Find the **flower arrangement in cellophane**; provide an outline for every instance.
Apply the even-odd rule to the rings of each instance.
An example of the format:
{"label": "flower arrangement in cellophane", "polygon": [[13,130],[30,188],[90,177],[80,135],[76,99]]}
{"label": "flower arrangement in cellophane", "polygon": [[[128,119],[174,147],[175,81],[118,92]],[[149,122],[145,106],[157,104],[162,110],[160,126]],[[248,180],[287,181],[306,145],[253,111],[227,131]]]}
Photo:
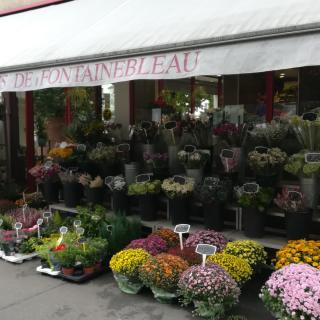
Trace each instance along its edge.
{"label": "flower arrangement in cellophane", "polygon": [[64,147],[66,148],[56,147],[58,148],[54,148],[49,151],[48,156],[53,158],[57,158],[64,159],[70,157],[73,153],[74,151],[72,147]]}

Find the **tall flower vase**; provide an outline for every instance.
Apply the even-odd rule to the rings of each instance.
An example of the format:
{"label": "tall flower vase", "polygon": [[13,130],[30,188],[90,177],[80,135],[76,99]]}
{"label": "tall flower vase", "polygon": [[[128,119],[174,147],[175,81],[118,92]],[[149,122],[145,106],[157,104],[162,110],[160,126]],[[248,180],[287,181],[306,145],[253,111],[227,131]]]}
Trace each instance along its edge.
{"label": "tall flower vase", "polygon": [[43,195],[46,202],[51,203],[55,203],[59,202],[59,194],[60,184],[59,182],[45,181],[43,184]]}
{"label": "tall flower vase", "polygon": [[188,199],[186,198],[177,198],[173,199],[169,199],[169,204],[168,202],[169,210],[169,214],[172,224],[172,225],[183,224],[188,222],[189,215],[188,206]]}
{"label": "tall flower vase", "polygon": [[87,187],[85,190],[85,194],[87,202],[88,203],[90,203],[94,205],[97,204],[101,204],[104,202],[106,194],[106,191],[104,187],[92,188]]}
{"label": "tall flower vase", "polygon": [[199,169],[186,169],[186,173],[188,177],[190,177],[194,179],[196,184],[201,183],[201,182],[203,178],[203,168]]}
{"label": "tall flower vase", "polygon": [[302,177],[301,176],[300,181],[301,192],[305,195],[306,199],[306,204],[308,208],[312,208],[313,209],[317,206],[319,194],[319,183],[318,178],[314,176],[315,177],[307,178]]}
{"label": "tall flower vase", "polygon": [[113,212],[117,213],[121,213],[126,215],[128,214],[129,202],[126,192],[122,191],[113,191],[112,194],[112,206]]}
{"label": "tall flower vase", "polygon": [[152,144],[143,144],[142,147],[142,154],[146,152],[146,153],[153,154],[154,152],[154,145]]}
{"label": "tall flower vase", "polygon": [[266,213],[264,212],[260,212],[257,208],[253,207],[247,207],[249,208],[244,208],[242,209],[243,213],[244,223],[244,233],[247,237],[252,238],[262,238],[264,235],[264,229],[265,225]]}
{"label": "tall flower vase", "polygon": [[287,239],[290,240],[308,239],[309,237],[310,228],[312,220],[312,210],[308,210],[304,212],[286,212],[285,214],[286,230]]}
{"label": "tall flower vase", "polygon": [[139,196],[139,206],[141,219],[145,221],[151,221],[156,220],[156,200],[154,195],[146,194],[147,195],[143,195]]}
{"label": "tall flower vase", "polygon": [[179,163],[177,155],[178,151],[179,151],[178,146],[174,145],[170,145],[169,147],[168,145],[168,154],[169,168],[170,174],[175,174],[179,173]]}
{"label": "tall flower vase", "polygon": [[277,186],[278,184],[279,175],[277,174],[272,174],[270,175],[256,175],[256,182],[260,185],[258,186],[269,188],[273,188]]}
{"label": "tall flower vase", "polygon": [[204,204],[203,206],[204,220],[204,224],[206,228],[212,229],[216,231],[222,231],[224,226],[224,207],[222,203],[217,202],[217,203],[213,202],[213,203]]}
{"label": "tall flower vase", "polygon": [[80,204],[82,197],[82,186],[80,183],[74,182],[68,182],[63,184],[63,188],[64,202],[66,207],[75,207]]}
{"label": "tall flower vase", "polygon": [[133,162],[125,164],[125,178],[126,182],[128,185],[135,182],[135,179],[139,172],[139,164],[136,162]]}

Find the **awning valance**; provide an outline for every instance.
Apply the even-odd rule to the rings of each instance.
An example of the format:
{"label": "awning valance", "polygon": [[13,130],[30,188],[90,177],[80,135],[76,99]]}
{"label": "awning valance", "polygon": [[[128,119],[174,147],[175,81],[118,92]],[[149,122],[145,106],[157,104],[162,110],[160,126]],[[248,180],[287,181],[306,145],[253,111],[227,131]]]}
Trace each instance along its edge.
{"label": "awning valance", "polygon": [[147,0],[76,0],[67,3],[0,18],[0,37],[2,44],[0,52],[0,91],[19,91],[32,90],[51,87],[87,86],[137,79],[171,79],[202,75],[235,74],[267,71],[311,65],[320,65],[320,3],[316,0],[277,0],[263,1],[243,0],[239,1],[229,0],[222,1],[214,0],[163,0],[159,2]]}

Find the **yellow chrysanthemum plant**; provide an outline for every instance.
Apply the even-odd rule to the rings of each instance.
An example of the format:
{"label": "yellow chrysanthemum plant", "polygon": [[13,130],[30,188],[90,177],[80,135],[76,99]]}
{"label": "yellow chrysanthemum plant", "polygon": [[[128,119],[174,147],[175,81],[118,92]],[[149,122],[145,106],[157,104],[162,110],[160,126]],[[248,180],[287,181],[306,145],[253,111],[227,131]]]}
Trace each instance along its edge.
{"label": "yellow chrysanthemum plant", "polygon": [[297,264],[301,263],[308,264],[320,270],[320,241],[310,240],[293,240],[290,241],[276,253],[275,266],[276,269],[280,269],[283,267],[293,263]]}
{"label": "yellow chrysanthemum plant", "polygon": [[207,258],[208,263],[213,263],[218,265],[224,269],[240,286],[244,284],[252,278],[253,270],[250,265],[247,261],[239,257],[223,252],[211,256]]}
{"label": "yellow chrysanthemum plant", "polygon": [[233,255],[243,259],[247,261],[253,270],[255,271],[261,267],[262,265],[266,264],[267,254],[262,245],[255,241],[251,240],[236,240],[238,241],[229,242],[226,247],[224,251],[225,253]]}
{"label": "yellow chrysanthemum plant", "polygon": [[53,158],[64,159],[70,157],[72,155],[74,151],[72,147],[60,148],[59,146],[58,148],[54,148],[50,150],[48,156]]}
{"label": "yellow chrysanthemum plant", "polygon": [[139,268],[150,258],[150,254],[143,249],[126,249],[119,252],[112,257],[109,264],[119,288],[123,292],[130,294],[136,294],[140,291],[144,284],[139,280]]}

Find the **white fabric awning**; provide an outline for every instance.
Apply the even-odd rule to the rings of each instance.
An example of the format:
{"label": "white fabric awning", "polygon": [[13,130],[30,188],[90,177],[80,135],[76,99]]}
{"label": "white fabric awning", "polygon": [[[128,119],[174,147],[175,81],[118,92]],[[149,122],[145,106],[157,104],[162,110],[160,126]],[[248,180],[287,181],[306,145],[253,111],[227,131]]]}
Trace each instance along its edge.
{"label": "white fabric awning", "polygon": [[320,0],[270,0],[266,1],[246,0],[164,0],[160,1],[140,0],[75,0],[61,5],[53,6],[0,18],[0,91],[19,91],[32,90],[51,87],[86,86],[138,79],[171,79],[202,75],[235,74],[267,71],[311,65],[320,65]]}

